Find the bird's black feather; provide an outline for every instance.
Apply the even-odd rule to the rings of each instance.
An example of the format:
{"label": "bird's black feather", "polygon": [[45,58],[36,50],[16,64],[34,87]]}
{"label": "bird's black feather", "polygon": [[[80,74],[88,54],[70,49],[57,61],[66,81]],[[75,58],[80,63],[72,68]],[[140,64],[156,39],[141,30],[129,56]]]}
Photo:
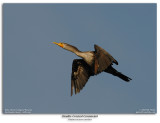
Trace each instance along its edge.
{"label": "bird's black feather", "polygon": [[75,90],[75,94],[79,93],[83,88],[87,82],[89,78],[92,74],[91,73],[91,69],[89,65],[82,59],[75,59],[74,61],[73,59],[72,67],[71,82],[71,97],[73,94],[73,89]]}
{"label": "bird's black feather", "polygon": [[132,81],[132,79],[128,77],[120,72],[119,72],[111,66],[110,66],[104,71],[118,77],[127,82],[129,82],[131,79]]}
{"label": "bird's black feather", "polygon": [[96,67],[98,67],[96,73],[96,74],[101,72],[108,68],[112,63],[114,63],[118,65],[118,62],[106,51],[102,48],[97,45],[94,45],[95,51],[95,61],[98,63]]}

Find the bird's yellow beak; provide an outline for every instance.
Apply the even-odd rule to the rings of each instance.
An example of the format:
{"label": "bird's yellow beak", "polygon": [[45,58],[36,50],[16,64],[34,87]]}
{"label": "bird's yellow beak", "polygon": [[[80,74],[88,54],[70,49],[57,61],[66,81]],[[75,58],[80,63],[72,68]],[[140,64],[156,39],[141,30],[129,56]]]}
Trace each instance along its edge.
{"label": "bird's yellow beak", "polygon": [[59,43],[53,42],[55,44],[63,48],[64,47],[63,43]]}

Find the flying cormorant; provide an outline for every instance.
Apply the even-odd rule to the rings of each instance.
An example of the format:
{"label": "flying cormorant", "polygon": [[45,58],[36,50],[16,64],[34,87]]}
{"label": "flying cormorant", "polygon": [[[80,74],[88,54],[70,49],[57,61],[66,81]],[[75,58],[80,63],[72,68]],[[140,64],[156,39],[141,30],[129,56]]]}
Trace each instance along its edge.
{"label": "flying cormorant", "polygon": [[82,58],[83,59],[74,59],[72,65],[71,83],[71,97],[73,94],[73,89],[75,90],[75,94],[79,93],[80,92],[87,82],[90,76],[93,76],[98,74],[102,72],[106,72],[118,77],[127,82],[128,82],[133,79],[126,76],[119,72],[115,69],[112,66],[114,62],[117,66],[118,64],[118,62],[106,51],[102,48],[97,45],[94,45],[94,47],[95,51],[91,51],[83,52],[79,51],[75,46],[70,45],[66,43],[58,43],[54,42],[52,43],[56,44],[64,49],[65,49],[74,53],[78,56]]}

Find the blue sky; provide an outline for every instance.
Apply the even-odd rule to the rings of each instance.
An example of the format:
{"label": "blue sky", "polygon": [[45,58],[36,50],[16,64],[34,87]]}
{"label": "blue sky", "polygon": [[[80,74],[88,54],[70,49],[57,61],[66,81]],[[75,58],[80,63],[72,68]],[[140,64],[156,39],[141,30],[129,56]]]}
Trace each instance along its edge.
{"label": "blue sky", "polygon": [[[156,38],[157,34],[156,29],[156,4],[3,4],[3,109],[32,109],[32,113],[115,113],[134,113],[140,109],[156,109]],[[104,73],[91,77],[86,85],[80,93],[71,97],[70,95],[72,60],[79,58],[74,54],[69,52],[51,43],[52,42],[65,42],[75,46],[82,51],[90,51],[94,50],[94,44],[97,44],[107,51],[119,62],[119,66],[113,65],[114,68],[133,79],[130,83],[127,83],[114,76]]]}

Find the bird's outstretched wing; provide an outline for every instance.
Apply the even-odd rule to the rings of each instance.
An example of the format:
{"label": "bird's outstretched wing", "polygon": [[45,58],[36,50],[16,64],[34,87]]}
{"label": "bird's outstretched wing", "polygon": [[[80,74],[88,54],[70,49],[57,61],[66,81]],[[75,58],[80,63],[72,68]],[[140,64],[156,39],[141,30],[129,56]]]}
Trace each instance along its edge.
{"label": "bird's outstretched wing", "polygon": [[72,68],[71,81],[71,97],[73,94],[73,89],[75,90],[75,94],[79,93],[85,85],[86,84],[88,80],[91,75],[90,72],[90,68],[86,62],[82,59],[74,59],[72,64]]}
{"label": "bird's outstretched wing", "polygon": [[94,45],[95,51],[95,74],[97,74],[103,71],[109,67],[112,63],[114,63],[118,65],[118,62],[106,51],[102,48],[97,45]]}

